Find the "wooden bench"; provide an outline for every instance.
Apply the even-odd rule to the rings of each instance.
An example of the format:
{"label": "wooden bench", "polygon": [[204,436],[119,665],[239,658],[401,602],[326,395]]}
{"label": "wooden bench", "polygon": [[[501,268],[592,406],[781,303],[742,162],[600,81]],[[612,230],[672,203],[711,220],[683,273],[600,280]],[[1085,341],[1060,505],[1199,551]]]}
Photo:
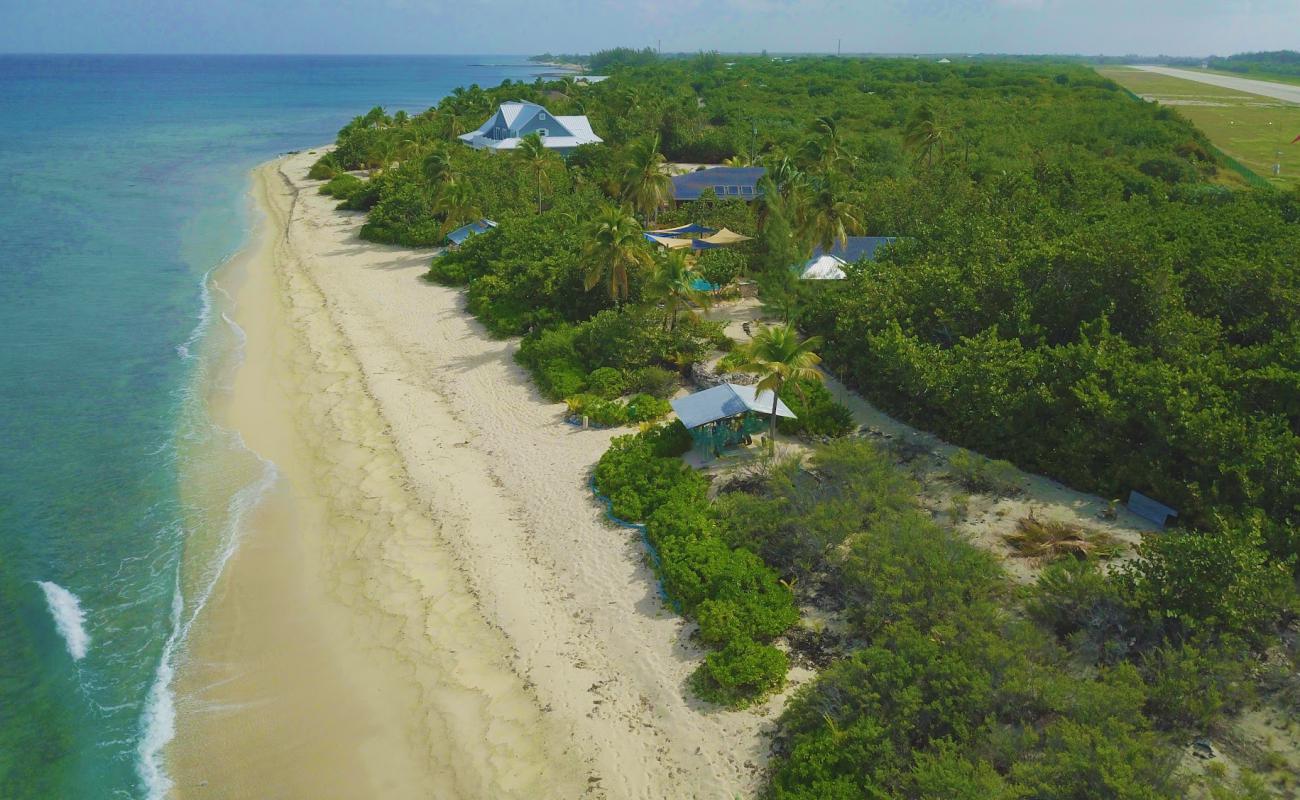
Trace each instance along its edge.
{"label": "wooden bench", "polygon": [[1164,529],[1169,518],[1178,516],[1178,512],[1136,491],[1131,491],[1127,505],[1129,510],[1136,515],[1153,523],[1159,531]]}

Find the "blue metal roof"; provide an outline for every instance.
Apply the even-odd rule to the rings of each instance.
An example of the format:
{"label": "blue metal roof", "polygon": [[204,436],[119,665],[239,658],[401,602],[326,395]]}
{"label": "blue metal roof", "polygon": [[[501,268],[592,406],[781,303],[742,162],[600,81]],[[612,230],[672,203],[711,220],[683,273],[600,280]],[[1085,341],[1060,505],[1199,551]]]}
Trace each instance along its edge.
{"label": "blue metal roof", "polygon": [[[751,411],[771,416],[773,396],[769,390],[757,394],[754,387],[727,383],[680,398],[670,400],[670,404],[685,427],[691,429],[713,422],[738,416]],[[794,413],[781,401],[777,400],[777,417],[796,418]]]}
{"label": "blue metal roof", "polygon": [[493,221],[485,219],[467,224],[453,231],[447,235],[447,239],[453,244],[458,246],[471,237],[478,234],[483,233],[496,227],[497,223]]}
{"label": "blue metal roof", "polygon": [[874,260],[877,251],[880,247],[895,242],[898,237],[848,237],[846,243],[842,246],[838,243],[828,252],[819,247],[814,252],[813,260],[827,254],[839,259],[846,264],[852,264],[862,260]]}
{"label": "blue metal roof", "polygon": [[720,199],[739,199],[745,201],[751,201],[762,194],[756,185],[766,172],[764,167],[713,167],[702,170],[673,177],[674,199],[678,201],[697,200],[706,189],[713,189]]}

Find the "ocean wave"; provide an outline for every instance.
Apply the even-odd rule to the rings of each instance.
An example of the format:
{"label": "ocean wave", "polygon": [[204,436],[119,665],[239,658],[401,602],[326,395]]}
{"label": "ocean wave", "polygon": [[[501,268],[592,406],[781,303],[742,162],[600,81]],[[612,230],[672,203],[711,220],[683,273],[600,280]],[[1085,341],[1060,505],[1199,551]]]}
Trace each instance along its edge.
{"label": "ocean wave", "polygon": [[47,581],[36,581],[44,594],[57,630],[64,640],[69,653],[75,662],[85,658],[91,639],[85,628],[85,614],[81,607],[77,596],[58,584]]}
{"label": "ocean wave", "polygon": [[[240,489],[231,498],[221,548],[200,584],[200,589],[187,614],[178,572],[173,596],[171,634],[165,643],[142,716],[142,733],[138,749],[137,772],[145,789],[148,800],[162,800],[170,794],[173,783],[163,767],[162,752],[175,735],[175,700],[172,687],[176,666],[176,654],[187,640],[190,631],[206,604],[227,564],[237,548],[245,517],[274,485],[278,477],[278,471],[273,462],[258,456],[263,468],[259,478]],[[240,439],[240,446],[247,448]]]}

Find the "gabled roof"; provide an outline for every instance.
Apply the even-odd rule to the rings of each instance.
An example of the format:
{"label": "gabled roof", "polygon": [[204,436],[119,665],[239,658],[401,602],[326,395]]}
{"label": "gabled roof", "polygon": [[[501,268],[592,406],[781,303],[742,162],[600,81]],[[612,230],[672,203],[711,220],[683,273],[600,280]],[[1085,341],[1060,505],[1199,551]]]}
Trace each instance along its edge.
{"label": "gabled roof", "polygon": [[706,189],[713,189],[720,199],[737,199],[751,201],[762,194],[756,185],[766,172],[764,167],[713,167],[673,177],[674,199],[678,201],[697,200]]}
{"label": "gabled roof", "polygon": [[455,245],[459,245],[473,236],[479,234],[483,233],[496,227],[497,223],[491,220],[485,219],[480,220],[465,225],[453,231],[447,235],[447,239]]}
{"label": "gabled roof", "polygon": [[[770,390],[756,394],[755,387],[728,383],[722,384],[684,397],[671,400],[670,404],[685,427],[691,429],[713,422],[738,416],[750,411],[771,416],[773,396]],[[778,398],[776,411],[777,416],[794,419],[796,415]]]}
{"label": "gabled roof", "polygon": [[837,243],[829,252],[817,247],[812,257],[799,268],[801,278],[808,280],[840,280],[848,277],[841,267],[863,260],[874,260],[878,249],[897,240],[897,237],[848,237],[843,245]]}
{"label": "gabled roof", "polygon": [[583,144],[598,143],[604,141],[594,133],[586,116],[553,116],[539,104],[523,101],[509,101],[501,104],[498,110],[476,130],[459,136],[465,143],[480,149],[517,149],[525,129],[537,121],[548,133],[541,137],[544,147],[555,149],[570,149]]}
{"label": "gabled roof", "polygon": [[814,258],[818,258],[823,255],[831,255],[846,264],[852,264],[864,259],[874,260],[877,251],[880,247],[895,242],[898,237],[848,237],[843,245],[837,242],[830,250],[824,250],[819,247],[814,252]]}

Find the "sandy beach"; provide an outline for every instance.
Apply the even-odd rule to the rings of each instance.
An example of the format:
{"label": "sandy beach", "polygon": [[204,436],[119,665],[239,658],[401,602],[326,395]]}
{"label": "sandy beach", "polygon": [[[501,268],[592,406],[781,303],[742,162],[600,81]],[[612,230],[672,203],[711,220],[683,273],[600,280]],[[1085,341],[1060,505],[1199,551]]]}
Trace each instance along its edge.
{"label": "sandy beach", "polygon": [[255,244],[216,279],[233,300],[228,313],[247,335],[247,354],[227,398],[213,401],[215,415],[279,470],[276,488],[259,504],[193,638],[177,682],[178,732],[167,759],[179,796],[524,798],[717,798],[752,793],[766,758],[764,731],[779,700],[745,712],[718,711],[691,700],[684,684],[701,657],[681,619],[662,606],[636,534],[610,526],[590,496],[587,473],[616,433],[578,430],[562,422],[563,405],[545,403],[512,358],[516,342],[493,340],[464,312],[460,293],[424,282],[430,253],[374,245],[357,239],[363,215],[338,211],[305,175],[317,155],[303,152],[258,168],[253,191],[265,218]]}

